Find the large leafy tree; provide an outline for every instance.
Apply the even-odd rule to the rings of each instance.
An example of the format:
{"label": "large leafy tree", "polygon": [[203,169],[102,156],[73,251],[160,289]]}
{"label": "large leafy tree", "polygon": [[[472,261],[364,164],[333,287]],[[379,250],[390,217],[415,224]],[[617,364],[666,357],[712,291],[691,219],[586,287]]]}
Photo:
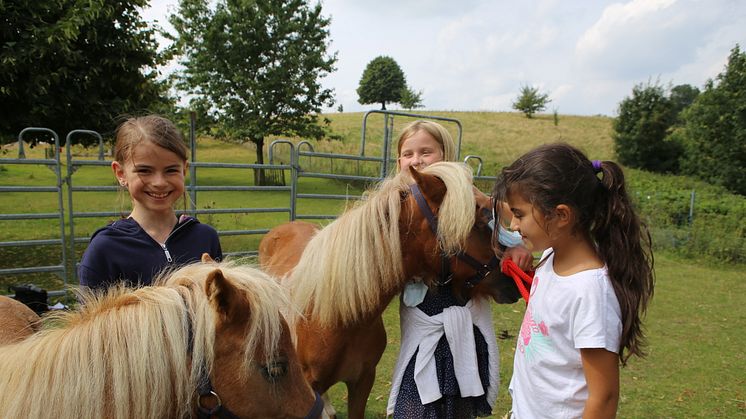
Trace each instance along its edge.
{"label": "large leafy tree", "polygon": [[616,154],[620,162],[629,166],[659,172],[675,172],[679,169],[677,162],[681,151],[679,145],[675,142],[667,140],[668,131],[675,121],[676,115],[675,109],[664,88],[658,84],[647,83],[634,86],[631,96],[624,99],[619,105],[618,116],[614,121],[613,128],[613,136]]}
{"label": "large leafy tree", "polygon": [[[364,71],[357,90],[359,103],[364,104],[381,103],[381,109],[386,109],[386,103],[400,103],[402,100],[402,94],[411,94],[404,99],[419,99],[419,97],[414,97],[417,93],[408,90],[404,73],[398,64],[393,58],[386,56],[379,56],[369,62]],[[414,102],[410,100],[408,104],[416,104],[416,100]]]}
{"label": "large leafy tree", "polygon": [[327,55],[328,29],[330,20],[321,15],[321,5],[309,6],[305,0],[218,0],[213,6],[209,0],[180,0],[177,12],[169,18],[178,35],[175,45],[185,67],[176,85],[191,96],[191,105],[207,113],[207,118],[217,122],[212,131],[217,137],[241,142],[251,141],[256,144],[257,162],[262,163],[265,137],[272,135],[295,135],[303,137],[320,138],[325,133],[317,122],[321,106],[333,106],[333,91],[320,86],[320,79],[335,69],[336,54]]}
{"label": "large leafy tree", "polygon": [[683,143],[685,152],[681,160],[682,171],[715,184],[722,185],[736,193],[746,196],[746,55],[737,44],[731,51],[724,71],[717,76],[715,81],[709,80],[706,84],[704,90],[688,108],[681,115],[684,122],[684,127],[676,132],[678,139]]}
{"label": "large leafy tree", "polygon": [[512,104],[513,108],[525,114],[528,119],[532,118],[535,113],[543,111],[548,103],[551,101],[548,94],[542,93],[540,92],[539,88],[532,87],[526,85],[521,88],[519,96]]}
{"label": "large leafy tree", "polygon": [[148,4],[148,0],[91,0],[87,1],[65,0],[8,0],[0,2],[0,124],[0,137],[3,142],[13,141],[20,130],[29,126],[40,126],[54,129],[63,139],[70,130],[82,128],[95,130],[104,133],[112,131],[117,122],[115,118],[123,114],[163,110],[168,103],[165,86],[157,81],[157,67],[163,60],[156,50],[155,29],[148,27],[139,14],[139,10]]}

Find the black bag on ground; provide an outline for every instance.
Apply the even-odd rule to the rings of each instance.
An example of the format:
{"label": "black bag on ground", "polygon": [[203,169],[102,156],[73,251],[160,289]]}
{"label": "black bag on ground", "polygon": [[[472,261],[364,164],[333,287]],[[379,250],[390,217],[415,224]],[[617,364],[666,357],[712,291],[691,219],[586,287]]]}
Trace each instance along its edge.
{"label": "black bag on ground", "polygon": [[14,292],[14,299],[26,305],[35,312],[40,315],[49,310],[48,305],[48,298],[47,291],[33,284],[23,284],[19,285],[10,286],[10,290]]}

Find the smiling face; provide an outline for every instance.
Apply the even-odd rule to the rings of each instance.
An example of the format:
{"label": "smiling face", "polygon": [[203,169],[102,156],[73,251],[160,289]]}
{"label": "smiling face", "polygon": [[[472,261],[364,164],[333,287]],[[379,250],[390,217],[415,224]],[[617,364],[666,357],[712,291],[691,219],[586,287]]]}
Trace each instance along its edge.
{"label": "smiling face", "polygon": [[433,163],[443,161],[444,157],[443,146],[429,133],[422,129],[417,131],[412,135],[404,140],[400,149],[398,161],[400,171],[407,173],[407,169],[412,166],[419,170]]}
{"label": "smiling face", "polygon": [[551,246],[551,241],[549,232],[550,226],[549,221],[545,215],[524,198],[520,193],[512,192],[507,195],[507,200],[513,215],[510,226],[511,229],[520,233],[527,249],[531,251],[543,251]]}
{"label": "smiling face", "polygon": [[133,202],[133,212],[166,213],[173,213],[173,205],[184,193],[185,188],[184,183],[187,163],[175,153],[146,140],[133,147],[130,158],[123,164],[117,161],[112,162],[112,168],[120,184],[128,189]]}

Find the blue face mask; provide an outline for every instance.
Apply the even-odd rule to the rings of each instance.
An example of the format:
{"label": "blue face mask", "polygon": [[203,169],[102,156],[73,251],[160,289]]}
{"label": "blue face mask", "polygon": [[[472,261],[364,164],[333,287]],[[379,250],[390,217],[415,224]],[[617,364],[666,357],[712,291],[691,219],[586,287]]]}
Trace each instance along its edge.
{"label": "blue face mask", "polygon": [[[518,246],[523,245],[522,237],[518,232],[514,231],[510,231],[501,225],[499,225],[498,230],[498,239],[499,243],[509,248]],[[495,223],[494,218],[488,222],[488,225],[493,231]]]}
{"label": "blue face mask", "polygon": [[420,278],[415,277],[414,280],[407,283],[404,289],[403,296],[403,303],[408,307],[414,307],[420,304],[424,300],[426,293],[427,295],[428,288],[426,284],[424,284]]}

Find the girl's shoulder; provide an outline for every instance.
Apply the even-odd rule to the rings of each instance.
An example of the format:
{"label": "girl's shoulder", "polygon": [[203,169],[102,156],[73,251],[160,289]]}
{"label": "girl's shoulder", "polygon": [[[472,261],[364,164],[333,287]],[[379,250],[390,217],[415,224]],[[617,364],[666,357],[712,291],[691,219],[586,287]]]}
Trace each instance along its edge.
{"label": "girl's shoulder", "polygon": [[137,234],[143,230],[136,221],[130,218],[123,218],[111,222],[105,226],[100,228],[93,233],[91,237],[92,240],[97,237],[103,238],[106,237],[128,236]]}
{"label": "girl's shoulder", "polygon": [[202,223],[195,217],[184,214],[182,214],[179,218],[174,230],[180,230],[190,234],[207,235],[211,235],[217,236],[217,230],[213,227],[211,225]]}

